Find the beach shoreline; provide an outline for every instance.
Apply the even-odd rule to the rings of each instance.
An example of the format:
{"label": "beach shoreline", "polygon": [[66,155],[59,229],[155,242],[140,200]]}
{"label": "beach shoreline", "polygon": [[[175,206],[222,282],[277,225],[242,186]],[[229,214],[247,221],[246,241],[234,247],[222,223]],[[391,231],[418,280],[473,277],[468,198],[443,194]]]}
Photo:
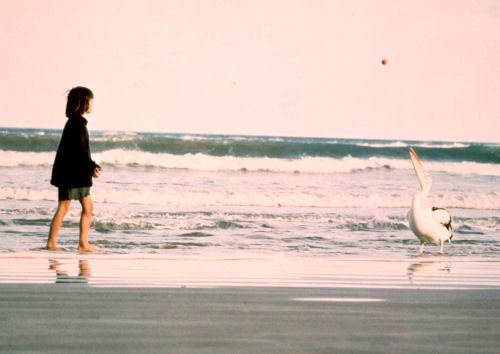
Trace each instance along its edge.
{"label": "beach shoreline", "polygon": [[90,287],[172,288],[183,287],[195,288],[218,287],[294,287],[317,288],[384,288],[409,289],[500,289],[500,261],[493,258],[472,259],[435,254],[403,259],[386,259],[351,257],[320,257],[261,254],[248,253],[164,255],[140,254],[123,255],[117,254],[83,254],[67,252],[51,252],[46,251],[37,253],[0,254],[0,284],[50,284],[78,282],[84,282]]}

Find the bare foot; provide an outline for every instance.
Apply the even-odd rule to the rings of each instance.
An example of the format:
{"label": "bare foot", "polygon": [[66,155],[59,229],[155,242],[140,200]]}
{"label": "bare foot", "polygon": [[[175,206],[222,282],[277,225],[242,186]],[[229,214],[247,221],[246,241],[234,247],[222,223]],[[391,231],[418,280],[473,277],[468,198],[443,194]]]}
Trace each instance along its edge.
{"label": "bare foot", "polygon": [[47,250],[54,251],[58,251],[61,249],[54,243],[47,243],[46,248]]}
{"label": "bare foot", "polygon": [[79,252],[89,253],[91,252],[95,252],[100,250],[99,248],[90,244],[82,245],[80,244],[77,249],[78,249]]}

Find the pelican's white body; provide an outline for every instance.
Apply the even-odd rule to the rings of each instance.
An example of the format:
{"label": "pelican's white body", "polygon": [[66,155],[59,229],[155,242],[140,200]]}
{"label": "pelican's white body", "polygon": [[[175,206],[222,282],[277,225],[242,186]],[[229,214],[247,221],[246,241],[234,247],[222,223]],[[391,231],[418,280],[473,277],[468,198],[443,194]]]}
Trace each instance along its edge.
{"label": "pelican's white body", "polygon": [[423,200],[425,196],[423,192],[419,192],[413,197],[411,208],[408,214],[409,227],[422,243],[440,244],[440,243],[450,239],[451,233],[444,225],[448,222],[443,220],[442,216],[445,211],[441,209],[434,211],[430,208],[425,207],[423,204]]}
{"label": "pelican's white body", "polygon": [[419,239],[421,243],[420,253],[422,252],[424,244],[441,244],[441,252],[443,252],[443,242],[451,239],[453,235],[448,228],[451,222],[451,217],[448,212],[442,209],[438,209],[434,210],[430,207],[426,207],[423,203],[431,188],[432,180],[425,172],[423,165],[415,151],[410,148],[410,156],[421,187],[421,191],[417,192],[414,196],[412,200],[411,208],[408,214],[408,219],[410,228]]}

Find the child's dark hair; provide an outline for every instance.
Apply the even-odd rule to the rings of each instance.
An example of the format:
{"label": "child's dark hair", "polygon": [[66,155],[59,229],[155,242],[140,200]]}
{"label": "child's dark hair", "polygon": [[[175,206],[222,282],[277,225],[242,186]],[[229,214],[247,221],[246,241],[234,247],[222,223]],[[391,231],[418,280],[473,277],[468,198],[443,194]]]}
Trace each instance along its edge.
{"label": "child's dark hair", "polygon": [[66,110],[66,115],[68,118],[74,115],[81,115],[85,113],[89,108],[90,100],[94,98],[93,92],[89,89],[84,87],[79,86],[73,88],[68,92]]}

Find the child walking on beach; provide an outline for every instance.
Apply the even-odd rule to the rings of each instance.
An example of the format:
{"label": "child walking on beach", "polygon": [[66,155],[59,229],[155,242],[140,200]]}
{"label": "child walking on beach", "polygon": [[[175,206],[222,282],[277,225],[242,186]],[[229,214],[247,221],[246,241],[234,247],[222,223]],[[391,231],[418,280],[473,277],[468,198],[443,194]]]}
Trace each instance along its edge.
{"label": "child walking on beach", "polygon": [[80,222],[80,232],[78,250],[82,252],[91,252],[98,249],[89,244],[88,237],[93,209],[93,204],[90,194],[90,189],[93,177],[99,177],[102,168],[92,160],[89,147],[89,139],[87,127],[87,120],[82,116],[91,112],[94,95],[90,89],[83,87],[75,87],[68,92],[66,111],[67,120],[57,152],[52,172],[51,184],[58,187],[58,206],[51,223],[46,247],[50,250],[58,250],[56,242],[58,233],[72,200],[78,200],[82,207]]}

